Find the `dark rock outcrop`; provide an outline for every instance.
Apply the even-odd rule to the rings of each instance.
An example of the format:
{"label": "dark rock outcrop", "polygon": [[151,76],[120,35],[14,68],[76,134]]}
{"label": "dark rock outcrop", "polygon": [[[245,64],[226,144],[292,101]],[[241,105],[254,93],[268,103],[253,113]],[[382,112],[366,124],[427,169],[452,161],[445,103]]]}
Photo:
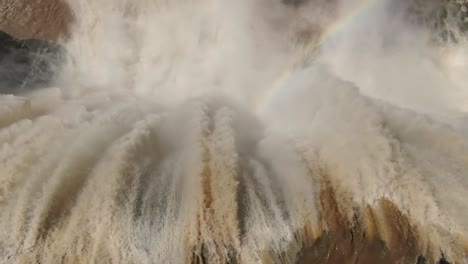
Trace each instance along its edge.
{"label": "dark rock outcrop", "polygon": [[60,66],[63,60],[64,51],[60,46],[50,41],[32,39],[20,40],[16,39],[4,32],[0,31],[0,93],[7,94],[17,94],[26,92],[30,90],[49,85]]}

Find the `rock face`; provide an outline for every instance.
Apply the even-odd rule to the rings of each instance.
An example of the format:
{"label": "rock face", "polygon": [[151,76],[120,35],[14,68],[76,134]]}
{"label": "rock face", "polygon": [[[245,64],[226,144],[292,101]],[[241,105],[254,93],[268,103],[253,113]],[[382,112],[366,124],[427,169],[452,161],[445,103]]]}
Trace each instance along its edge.
{"label": "rock face", "polygon": [[16,39],[4,32],[0,31],[0,93],[7,94],[16,94],[25,92],[31,89],[47,85],[52,79],[54,74],[59,68],[62,57],[63,51],[60,46],[49,41],[32,39],[20,40]]}
{"label": "rock face", "polygon": [[468,39],[468,0],[413,0],[408,3],[406,0],[401,0],[404,5],[408,7],[408,13],[409,19],[418,24],[424,26],[433,32],[433,42],[451,43],[464,42]]}
{"label": "rock face", "polygon": [[69,24],[72,20],[72,13],[64,0],[2,0],[0,3],[0,29],[18,38],[29,38],[55,40],[60,36],[67,33]]}
{"label": "rock face", "polygon": [[72,14],[68,6],[64,0],[2,0],[0,3],[0,93],[15,94],[22,93],[32,89],[44,86],[50,83],[61,62],[62,48],[50,41],[56,40],[62,36],[65,37],[68,33],[68,27],[72,19]]}

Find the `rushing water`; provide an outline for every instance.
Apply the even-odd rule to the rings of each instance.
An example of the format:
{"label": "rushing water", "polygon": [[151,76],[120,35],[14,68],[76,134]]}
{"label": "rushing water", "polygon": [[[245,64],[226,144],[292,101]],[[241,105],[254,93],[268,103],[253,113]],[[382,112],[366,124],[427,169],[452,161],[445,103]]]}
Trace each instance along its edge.
{"label": "rushing water", "polygon": [[[447,44],[434,43],[432,29],[407,21],[401,6],[393,6],[391,1],[347,1],[324,4],[311,1],[225,0],[83,0],[68,2],[76,17],[71,36],[65,43],[68,59],[53,86],[20,96],[0,95],[0,259],[2,263],[414,263],[444,261],[466,264],[468,245],[468,117],[466,48],[463,40]],[[366,6],[351,15],[352,5]],[[337,16],[341,21],[339,27],[331,27]],[[315,43],[313,53],[308,47]]]}

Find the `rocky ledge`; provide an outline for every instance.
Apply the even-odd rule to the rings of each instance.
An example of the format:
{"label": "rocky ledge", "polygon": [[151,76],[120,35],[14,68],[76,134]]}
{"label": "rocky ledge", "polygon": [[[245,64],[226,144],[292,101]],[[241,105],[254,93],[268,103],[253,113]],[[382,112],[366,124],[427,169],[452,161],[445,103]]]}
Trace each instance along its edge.
{"label": "rocky ledge", "polygon": [[53,79],[55,74],[63,61],[63,49],[58,45],[50,41],[33,39],[17,39],[0,30],[0,93],[7,94],[17,94],[26,92],[32,89],[47,86]]}

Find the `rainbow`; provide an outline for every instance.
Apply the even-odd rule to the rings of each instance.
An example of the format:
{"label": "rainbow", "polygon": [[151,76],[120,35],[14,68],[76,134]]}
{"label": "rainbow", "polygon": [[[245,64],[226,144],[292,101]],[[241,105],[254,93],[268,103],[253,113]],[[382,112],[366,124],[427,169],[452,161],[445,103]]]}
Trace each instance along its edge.
{"label": "rainbow", "polygon": [[378,0],[361,0],[357,3],[344,15],[329,25],[317,41],[312,42],[307,45],[301,50],[297,60],[287,66],[283,72],[276,80],[259,103],[256,112],[260,114],[266,111],[271,103],[277,95],[281,94],[281,91],[288,87],[287,85],[288,81],[299,66],[304,64],[311,58],[318,48],[338,34],[338,33],[343,31],[346,27],[360,15],[365,13],[368,11],[380,1]]}

